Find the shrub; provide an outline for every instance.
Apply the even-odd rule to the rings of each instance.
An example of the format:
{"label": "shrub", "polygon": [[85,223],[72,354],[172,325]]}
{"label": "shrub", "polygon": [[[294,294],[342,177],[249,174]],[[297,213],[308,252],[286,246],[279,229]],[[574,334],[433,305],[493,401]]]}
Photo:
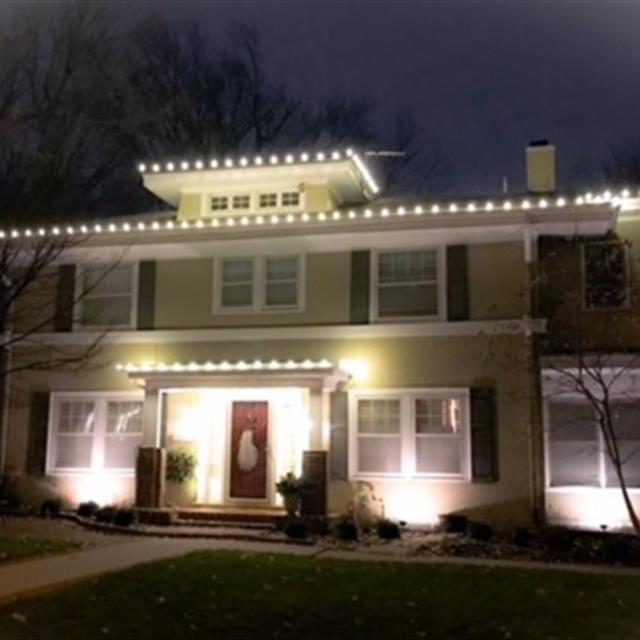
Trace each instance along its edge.
{"label": "shrub", "polygon": [[513,543],[518,546],[527,547],[532,543],[532,536],[531,530],[525,527],[516,527],[513,532]]}
{"label": "shrub", "polygon": [[336,538],[343,541],[358,541],[358,529],[355,522],[351,516],[342,516],[333,524],[333,532]]}
{"label": "shrub", "polygon": [[187,482],[193,478],[195,474],[195,469],[197,465],[197,459],[194,453],[185,449],[170,449],[167,454],[166,475],[166,480],[180,484]]}
{"label": "shrub", "polygon": [[43,501],[40,508],[40,513],[41,517],[46,518],[55,517],[59,517],[62,510],[62,500],[59,498],[48,498]]}
{"label": "shrub", "polygon": [[468,520],[467,516],[460,514],[445,514],[440,517],[441,526],[446,533],[465,533],[468,525]]}
{"label": "shrub", "polygon": [[136,521],[136,512],[132,509],[118,509],[115,514],[113,519],[113,523],[118,526],[127,527],[132,526]]}
{"label": "shrub", "polygon": [[93,501],[89,501],[80,503],[76,511],[77,515],[84,518],[90,518],[94,516],[99,509],[99,505]]}
{"label": "shrub", "polygon": [[602,540],[601,550],[602,558],[607,562],[615,564],[629,564],[632,556],[632,543],[630,537],[621,535],[609,534]]}
{"label": "shrub", "polygon": [[307,524],[303,519],[295,517],[287,519],[283,530],[287,537],[294,539],[304,539],[308,537],[309,533],[309,528]]}
{"label": "shrub", "polygon": [[98,509],[95,513],[95,518],[97,522],[104,523],[113,523],[117,510],[114,506],[105,506]]}
{"label": "shrub", "polygon": [[376,524],[376,532],[380,539],[387,540],[393,540],[401,538],[401,529],[399,524],[388,519],[380,519]]}
{"label": "shrub", "polygon": [[570,552],[574,545],[575,534],[570,530],[563,527],[551,527],[542,533],[542,541],[548,549],[550,551],[557,554],[566,554]]}
{"label": "shrub", "polygon": [[468,523],[468,533],[471,538],[475,540],[484,542],[488,541],[492,538],[494,534],[494,530],[489,524],[481,522],[472,522],[474,521]]}

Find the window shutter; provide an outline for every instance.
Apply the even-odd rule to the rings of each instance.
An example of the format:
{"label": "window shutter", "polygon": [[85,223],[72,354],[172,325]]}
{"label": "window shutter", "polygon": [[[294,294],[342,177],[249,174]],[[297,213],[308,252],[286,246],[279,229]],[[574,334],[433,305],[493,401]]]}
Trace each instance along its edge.
{"label": "window shutter", "polygon": [[46,464],[46,455],[49,409],[49,392],[34,392],[30,395],[29,416],[29,429],[27,443],[26,470],[29,475],[42,476],[45,474]]}
{"label": "window shutter", "polygon": [[369,318],[370,276],[370,251],[353,251],[351,255],[351,285],[350,318],[352,324],[369,324]]}
{"label": "window shutter", "polygon": [[330,441],[329,464],[329,472],[330,480],[335,480],[348,481],[348,396],[347,392],[341,391],[337,391],[330,394]]}
{"label": "window shutter", "polygon": [[143,330],[154,328],[156,273],[156,261],[144,261],[139,264],[138,289],[137,316],[137,328]]}
{"label": "window shutter", "polygon": [[468,264],[468,253],[466,245],[457,245],[453,246],[447,246],[446,251],[447,279],[447,308],[448,320],[453,321],[457,321],[468,320],[470,316],[469,303]]}
{"label": "window shutter", "polygon": [[55,330],[59,332],[65,332],[72,331],[73,327],[73,321],[75,294],[75,287],[76,269],[75,265],[61,265],[58,269],[58,274],[55,304],[54,323]]}
{"label": "window shutter", "polygon": [[498,444],[496,395],[495,389],[490,387],[474,388],[470,390],[472,467],[472,477],[474,483],[490,483],[499,481]]}

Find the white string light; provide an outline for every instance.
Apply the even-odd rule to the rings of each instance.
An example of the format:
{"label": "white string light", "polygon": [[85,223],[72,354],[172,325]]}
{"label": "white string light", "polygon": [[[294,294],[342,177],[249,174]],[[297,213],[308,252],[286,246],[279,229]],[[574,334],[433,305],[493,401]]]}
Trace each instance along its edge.
{"label": "white string light", "polygon": [[326,359],[316,361],[308,359],[300,361],[290,360],[285,361],[273,360],[268,361],[254,360],[249,362],[241,360],[236,362],[223,361],[217,363],[209,361],[203,363],[193,362],[184,363],[180,362],[168,363],[132,363],[132,362],[117,364],[116,370],[131,374],[160,373],[198,373],[221,372],[239,372],[268,370],[275,371],[300,370],[325,370],[335,368],[336,364]]}

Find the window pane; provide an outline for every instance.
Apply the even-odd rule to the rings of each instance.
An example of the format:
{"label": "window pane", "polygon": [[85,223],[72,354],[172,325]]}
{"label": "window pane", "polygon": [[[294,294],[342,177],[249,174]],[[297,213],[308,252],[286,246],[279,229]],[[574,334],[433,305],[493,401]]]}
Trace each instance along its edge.
{"label": "window pane", "polygon": [[437,267],[436,250],[421,250],[417,251],[386,253],[381,253],[378,257],[378,266],[379,280],[380,284],[391,283],[399,283],[433,281],[437,279]]}
{"label": "window pane", "polygon": [[379,287],[378,302],[378,313],[380,317],[425,316],[430,316],[438,314],[437,287],[434,283],[425,285],[407,285],[383,286]]}
{"label": "window pane", "polygon": [[[612,405],[612,412],[616,437],[622,463],[622,469],[626,484],[631,487],[640,487],[640,405],[636,402],[626,401],[628,402],[617,402]],[[613,464],[608,454],[605,452],[606,472],[606,485],[612,487],[618,487],[620,484]]]}
{"label": "window pane", "polygon": [[282,194],[281,199],[282,205],[287,206],[294,206],[299,204],[299,199],[300,197],[298,192],[286,192]]}
{"label": "window pane", "polygon": [[387,433],[400,433],[400,399],[360,399],[358,402],[358,433],[365,433],[378,434]]}
{"label": "window pane", "polygon": [[132,266],[128,264],[113,267],[107,266],[88,266],[82,268],[84,290],[87,296],[98,295],[125,294],[131,294],[133,281],[132,274]]}
{"label": "window pane", "polygon": [[82,300],[81,307],[81,314],[80,323],[85,326],[129,326],[131,323],[131,297],[127,296],[117,296],[115,297],[87,297]]}
{"label": "window pane", "polygon": [[142,402],[108,402],[107,419],[107,434],[137,434],[142,433]]}
{"label": "window pane", "polygon": [[235,307],[252,306],[253,288],[251,284],[249,285],[224,285],[222,289],[222,296],[221,303],[223,307]]}
{"label": "window pane", "polygon": [[271,193],[269,194],[261,194],[259,198],[259,207],[275,207],[277,204],[277,193]]}
{"label": "window pane", "polygon": [[462,474],[461,442],[458,437],[443,436],[445,437],[420,437],[416,438],[416,470],[420,473],[447,474]]}
{"label": "window pane", "polygon": [[240,196],[234,196],[232,202],[233,209],[246,209],[250,208],[250,196],[246,195]]}
{"label": "window pane", "polygon": [[232,259],[222,261],[222,282],[226,284],[242,282],[242,283],[251,282],[253,278],[253,259]]}
{"label": "window pane", "polygon": [[295,257],[287,257],[285,258],[267,258],[266,263],[266,277],[268,281],[277,280],[293,280],[297,279],[298,273],[298,259]]}
{"label": "window pane", "polygon": [[550,481],[552,486],[599,486],[599,462],[600,458],[598,434],[594,415],[590,406],[583,402],[554,402],[549,405],[549,449]]}
{"label": "window pane", "polygon": [[267,284],[266,289],[265,300],[266,306],[293,306],[297,304],[297,284],[295,283],[289,283]]}
{"label": "window pane", "polygon": [[439,433],[456,434],[461,432],[461,399],[416,399],[415,403],[416,421],[415,429],[417,433],[431,433],[435,434]]}
{"label": "window pane", "polygon": [[381,438],[375,437],[360,437],[358,440],[358,471],[363,472],[396,473],[401,471],[401,439],[397,437],[390,438],[388,437]]}
{"label": "window pane", "polygon": [[64,402],[60,403],[58,419],[58,433],[63,434],[91,434],[94,430],[95,413],[94,402],[88,402],[78,401],[76,402]]}
{"label": "window pane", "polygon": [[59,436],[56,440],[56,446],[55,467],[60,468],[90,468],[91,462],[93,439],[92,435],[84,436],[86,435],[75,436]]}
{"label": "window pane", "polygon": [[584,245],[585,297],[585,305],[589,308],[615,308],[623,306],[627,303],[627,280],[628,276],[627,265],[627,252],[625,244],[613,242],[599,242]]}
{"label": "window pane", "polygon": [[137,451],[142,442],[142,436],[134,436],[110,435],[106,437],[105,448],[105,467],[112,469],[134,469],[136,461]]}

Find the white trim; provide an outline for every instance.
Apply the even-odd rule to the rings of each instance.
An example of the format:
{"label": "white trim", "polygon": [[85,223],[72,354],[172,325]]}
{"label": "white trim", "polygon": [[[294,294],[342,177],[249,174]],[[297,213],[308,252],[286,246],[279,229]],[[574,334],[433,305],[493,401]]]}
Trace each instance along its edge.
{"label": "white trim", "polygon": [[[75,273],[74,292],[76,303],[73,309],[73,331],[97,331],[130,329],[134,329],[137,325],[138,308],[139,286],[139,262],[123,262],[114,266],[114,268],[122,267],[126,266],[131,268],[131,276],[132,280],[131,287],[130,322],[125,325],[85,325],[81,323],[82,313],[82,306],[85,298],[91,299],[93,295],[83,293],[83,282],[84,270],[88,267],[96,266],[100,263],[86,264],[77,264]],[[113,297],[117,297],[116,293]]]}
{"label": "white trim", "polygon": [[[389,323],[413,321],[414,322],[418,320],[423,322],[444,321],[447,317],[447,300],[446,293],[447,285],[446,254],[445,247],[441,245],[421,245],[419,246],[409,246],[372,251],[370,265],[370,317],[372,322]],[[436,252],[436,266],[437,270],[436,279],[438,313],[433,315],[417,316],[417,315],[401,317],[396,316],[388,317],[380,317],[378,301],[379,293],[378,270],[380,254],[412,252],[421,250]]]}
{"label": "white trim", "polygon": [[[349,391],[348,470],[349,478],[355,480],[402,480],[434,482],[470,482],[472,465],[471,454],[470,403],[470,393],[468,387],[451,387],[447,388],[431,387],[414,387],[416,388],[380,389]],[[463,399],[462,418],[463,431],[462,438],[462,452],[461,456],[462,470],[461,474],[420,473],[416,471],[415,456],[415,422],[414,399],[425,398],[459,398]],[[361,399],[400,399],[401,471],[397,473],[359,472],[358,466],[357,402]]]}
{"label": "white trim", "polygon": [[[50,392],[47,433],[47,444],[45,470],[46,475],[57,476],[82,476],[96,472],[113,476],[133,477],[136,469],[114,469],[105,467],[102,460],[98,466],[96,460],[96,449],[100,447],[95,440],[100,439],[102,443],[102,457],[104,453],[104,445],[106,437],[106,421],[107,417],[104,413],[108,402],[113,401],[120,402],[127,401],[144,403],[144,395],[137,391],[67,391],[63,392]],[[65,401],[81,401],[94,403],[96,411],[94,430],[92,434],[92,465],[85,468],[61,468],[55,466],[57,427],[57,419],[60,403]]]}
{"label": "white trim", "polygon": [[[211,342],[296,340],[307,341],[317,339],[358,340],[435,336],[465,336],[512,335],[534,333],[545,333],[546,321],[539,319],[515,319],[511,320],[483,321],[385,323],[370,325],[313,325],[292,327],[244,328],[177,329],[126,331],[110,331],[103,337],[102,344],[141,344]],[[102,336],[102,332],[75,332],[44,333],[30,336],[21,343],[28,346],[41,345],[76,345],[91,344]]]}

